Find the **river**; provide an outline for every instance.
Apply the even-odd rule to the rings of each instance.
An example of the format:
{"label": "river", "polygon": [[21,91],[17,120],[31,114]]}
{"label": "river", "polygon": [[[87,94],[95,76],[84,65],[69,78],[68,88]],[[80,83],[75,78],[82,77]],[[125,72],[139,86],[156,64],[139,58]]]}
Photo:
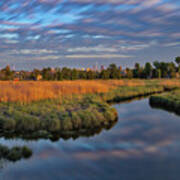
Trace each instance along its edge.
{"label": "river", "polygon": [[18,139],[8,140],[1,138],[0,143],[9,147],[16,145],[26,145],[33,150],[33,156],[29,159],[25,159],[15,162],[16,163],[1,160],[0,175],[0,179],[5,180],[60,180],[58,179],[67,180],[130,180],[180,180],[180,173],[179,169],[180,165],[180,117],[172,113],[158,109],[154,109],[149,106],[148,98],[140,100],[136,100],[129,102],[113,105],[117,109],[119,116],[117,124],[109,130],[103,130],[101,133],[91,137],[81,137],[74,140],[72,139],[65,140],[61,139],[59,141],[53,142],[49,140],[26,141]]}

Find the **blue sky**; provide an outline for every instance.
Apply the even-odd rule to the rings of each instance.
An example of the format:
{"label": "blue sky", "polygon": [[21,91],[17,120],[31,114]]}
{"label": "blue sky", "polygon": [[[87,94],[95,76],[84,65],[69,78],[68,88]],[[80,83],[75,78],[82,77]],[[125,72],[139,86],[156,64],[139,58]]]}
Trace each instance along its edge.
{"label": "blue sky", "polygon": [[180,56],[180,4],[179,0],[0,0],[0,68],[8,64],[13,65],[18,69],[25,69],[40,68],[50,66],[86,67],[91,66],[96,63],[107,65],[114,62],[118,65],[129,66],[133,66],[136,61],[142,64],[147,61],[173,61],[176,56]]}

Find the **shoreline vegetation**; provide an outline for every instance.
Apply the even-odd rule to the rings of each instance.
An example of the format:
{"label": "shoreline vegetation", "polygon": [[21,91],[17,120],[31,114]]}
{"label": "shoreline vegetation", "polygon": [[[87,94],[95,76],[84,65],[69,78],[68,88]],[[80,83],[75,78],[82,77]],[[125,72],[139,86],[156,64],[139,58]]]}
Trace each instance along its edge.
{"label": "shoreline vegetation", "polygon": [[82,81],[49,82],[21,82],[13,83],[8,81],[6,82],[0,82],[0,86],[2,89],[0,92],[0,135],[12,137],[15,135],[19,137],[24,137],[28,139],[41,137],[44,138],[57,139],[61,137],[67,138],[72,137],[77,137],[82,134],[96,134],[100,129],[109,127],[117,121],[118,115],[115,109],[111,107],[110,103],[119,102],[130,99],[173,90],[178,87],[180,87],[180,81],[175,79],[173,80],[129,80],[113,80]]}
{"label": "shoreline vegetation", "polygon": [[155,108],[159,108],[173,112],[179,115],[180,115],[180,89],[177,90],[173,91],[172,91],[168,93],[164,93],[159,95],[154,95],[150,97],[149,102],[151,106]]}
{"label": "shoreline vegetation", "polygon": [[26,146],[21,147],[17,146],[11,147],[13,148],[8,148],[7,146],[3,145],[0,144],[0,159],[5,159],[9,161],[15,162],[24,158],[25,159],[27,159],[31,157],[32,155],[32,150],[30,149]]}
{"label": "shoreline vegetation", "polygon": [[1,111],[0,114],[0,125],[2,133],[19,134],[30,134],[34,132],[40,136],[57,133],[65,134],[65,133],[69,134],[73,132],[77,133],[77,132],[85,130],[87,131],[104,127],[108,126],[113,122],[117,121],[117,113],[115,109],[110,106],[105,102],[102,101],[98,98],[93,95],[87,95],[80,97],[66,98],[61,102],[57,99],[53,99],[43,100],[22,105],[17,103],[1,103],[0,106]]}

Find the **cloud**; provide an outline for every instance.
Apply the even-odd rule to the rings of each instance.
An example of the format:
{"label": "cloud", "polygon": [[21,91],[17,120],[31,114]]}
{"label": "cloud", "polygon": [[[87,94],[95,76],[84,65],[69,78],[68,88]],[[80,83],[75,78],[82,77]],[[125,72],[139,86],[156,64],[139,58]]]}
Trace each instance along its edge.
{"label": "cloud", "polygon": [[167,47],[176,46],[180,46],[180,42],[171,42],[173,43],[168,43],[163,46]]}
{"label": "cloud", "polygon": [[109,58],[107,59],[116,58],[128,58],[132,57],[132,56],[120,54],[109,54],[95,55],[89,55],[83,54],[85,55],[81,54],[77,54],[75,55],[67,55],[64,57],[69,58],[80,59],[83,58],[84,59],[89,58],[87,59],[91,58],[89,59],[94,58],[99,58],[106,59]]}
{"label": "cloud", "polygon": [[[146,51],[146,55],[148,59],[152,59],[156,58],[157,54],[152,53],[158,45],[159,54],[165,56],[164,48],[168,46],[173,55],[178,53],[178,47],[180,39],[179,31],[180,27],[180,5],[177,0],[169,0],[167,1],[161,0],[81,0],[21,0],[2,0],[0,8],[0,52],[3,52],[3,57],[0,53],[0,60],[9,58],[9,53],[13,54],[14,61],[16,62],[25,56],[31,58],[45,54],[47,55],[47,59],[51,59],[49,55],[59,58],[64,57],[85,59],[96,58],[112,58],[112,59],[124,57],[142,59],[141,55]],[[172,48],[176,46],[177,52]]]}
{"label": "cloud", "polygon": [[103,45],[97,45],[99,46],[91,47],[82,47],[70,48],[66,51],[69,52],[117,52],[117,49],[113,48],[104,47]]}
{"label": "cloud", "polygon": [[35,55],[46,54],[57,53],[57,51],[44,49],[22,49],[20,50],[14,50],[10,51],[10,54],[17,54],[20,55],[18,54],[27,55]]}

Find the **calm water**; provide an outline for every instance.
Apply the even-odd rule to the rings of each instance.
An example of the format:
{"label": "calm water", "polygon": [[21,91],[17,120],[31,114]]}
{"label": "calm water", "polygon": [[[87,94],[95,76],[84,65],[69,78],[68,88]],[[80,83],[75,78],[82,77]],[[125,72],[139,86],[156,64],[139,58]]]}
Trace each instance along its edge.
{"label": "calm water", "polygon": [[135,101],[128,103],[114,105],[119,114],[119,121],[113,128],[108,131],[104,130],[98,135],[91,137],[82,137],[75,140],[70,139],[65,141],[61,139],[55,143],[48,140],[29,141],[0,139],[1,144],[10,146],[17,145],[26,145],[33,150],[33,156],[27,160],[21,160],[15,163],[11,163],[6,161],[1,161],[0,179],[7,180],[37,180],[35,179],[54,180],[58,179],[66,180],[94,180],[98,179],[119,180],[180,180],[180,173],[179,169],[180,165],[180,117],[170,113],[160,110],[151,108],[148,103],[148,99],[142,99],[144,100]]}

